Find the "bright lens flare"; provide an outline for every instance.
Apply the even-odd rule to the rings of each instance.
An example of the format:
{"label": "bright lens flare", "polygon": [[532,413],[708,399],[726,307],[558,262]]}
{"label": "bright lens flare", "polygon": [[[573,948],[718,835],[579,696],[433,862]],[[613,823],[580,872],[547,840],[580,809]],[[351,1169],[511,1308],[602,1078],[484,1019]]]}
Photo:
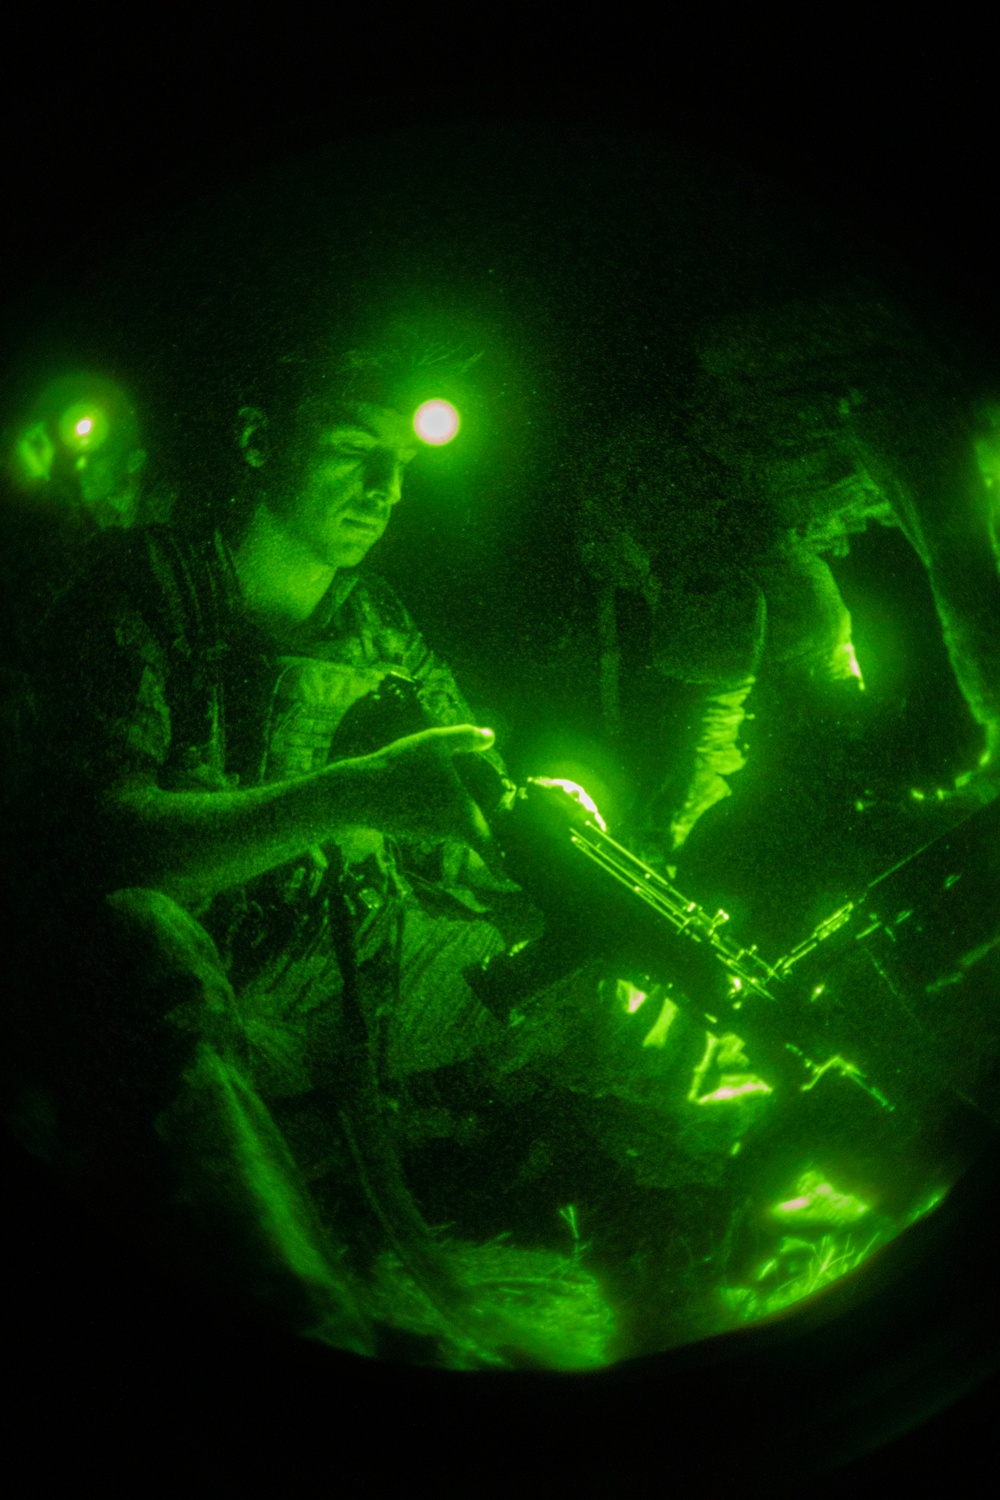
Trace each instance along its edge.
{"label": "bright lens flare", "polygon": [[90,403],[80,402],[75,403],[64,412],[59,421],[59,436],[67,446],[77,449],[92,449],[102,444],[108,435],[109,425],[106,415],[100,408]]}
{"label": "bright lens flare", "polygon": [[559,787],[575,799],[585,811],[592,815],[599,828],[603,831],[607,831],[607,825],[594,801],[580,784],[570,780],[561,778],[534,777],[530,779],[537,784],[546,787]]}
{"label": "bright lens flare", "polygon": [[414,415],[413,426],[418,436],[426,443],[436,446],[441,446],[451,441],[459,431],[460,421],[458,412],[449,402],[439,399],[423,402]]}

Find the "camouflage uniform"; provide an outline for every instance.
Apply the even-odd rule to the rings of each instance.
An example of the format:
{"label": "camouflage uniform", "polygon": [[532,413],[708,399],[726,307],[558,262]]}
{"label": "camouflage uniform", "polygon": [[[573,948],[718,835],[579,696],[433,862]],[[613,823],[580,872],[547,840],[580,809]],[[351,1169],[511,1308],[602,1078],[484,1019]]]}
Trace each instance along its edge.
{"label": "camouflage uniform", "polygon": [[309,621],[276,646],[248,623],[228,548],[220,536],[193,541],[163,526],[116,535],[50,617],[35,740],[39,796],[30,807],[30,850],[20,891],[34,915],[29,945],[43,954],[19,1028],[25,1075],[44,1087],[19,1091],[22,1133],[110,1198],[148,1199],[155,1236],[211,1244],[221,1278],[280,1310],[281,1318],[339,1344],[372,1353],[372,1335],[341,1266],[346,1235],[321,1222],[309,1184],[352,1170],[399,1253],[420,1264],[424,1228],[403,1186],[380,1119],[382,1082],[453,1063],[497,1042],[503,1028],[475,1000],[460,971],[502,949],[505,939],[487,918],[492,902],[516,899],[516,888],[492,877],[474,851],[459,843],[401,845],[371,829],[347,828],[334,841],[189,911],[159,891],[117,885],[97,806],[103,791],[126,777],[174,791],[227,791],[306,775],[327,763],[332,737],[347,708],[393,670],[415,679],[428,716],[443,725],[473,721],[449,669],[431,653],[389,585],[366,574],[342,573]]}

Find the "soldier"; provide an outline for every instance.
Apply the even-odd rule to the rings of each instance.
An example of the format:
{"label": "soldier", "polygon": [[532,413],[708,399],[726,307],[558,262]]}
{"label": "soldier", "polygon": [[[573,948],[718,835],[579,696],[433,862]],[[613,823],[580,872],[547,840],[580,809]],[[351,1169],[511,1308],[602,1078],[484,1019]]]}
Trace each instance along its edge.
{"label": "soldier", "polygon": [[729,793],[728,778],[746,764],[739,736],[762,659],[812,683],[835,682],[854,692],[864,684],[852,643],[850,617],[826,557],[846,554],[851,535],[873,524],[900,526],[925,566],[956,680],[985,741],[975,779],[986,794],[1000,764],[1000,681],[996,643],[1000,630],[1000,590],[988,485],[996,446],[987,421],[978,440],[959,394],[962,383],[917,330],[871,291],[853,289],[844,294],[730,318],[704,331],[698,342],[697,367],[680,415],[638,417],[589,467],[582,484],[581,554],[599,585],[602,628],[602,700],[608,726],[617,727],[619,662],[613,601],[617,590],[639,594],[650,610],[650,656],[664,676],[689,686],[696,697],[687,773],[668,776],[653,813],[668,854],[681,848],[700,816]]}
{"label": "soldier", "polygon": [[[492,761],[494,786],[507,789],[490,730],[478,727],[449,670],[429,649],[393,589],[362,566],[402,501],[404,474],[422,446],[413,420],[425,397],[453,394],[470,363],[439,349],[407,344],[282,362],[267,399],[241,405],[234,429],[239,482],[223,494],[216,518],[108,532],[88,568],[50,615],[35,737],[30,842],[17,899],[32,913],[15,1039],[22,1066],[10,1089],[21,1139],[60,1166],[172,1272],[193,1260],[245,1302],[263,1306],[287,1328],[363,1354],[399,1353],[400,1317],[428,1358],[460,1365],[569,1359],[559,1340],[493,1313],[460,1287],[406,1189],[391,1134],[407,1079],[503,1046],[504,1028],[478,1001],[462,973],[505,948],[504,907],[523,905],[513,883],[491,870],[490,829],[451,764],[456,753]],[[347,712],[392,673],[412,682],[430,728],[344,759],[333,742]]]}

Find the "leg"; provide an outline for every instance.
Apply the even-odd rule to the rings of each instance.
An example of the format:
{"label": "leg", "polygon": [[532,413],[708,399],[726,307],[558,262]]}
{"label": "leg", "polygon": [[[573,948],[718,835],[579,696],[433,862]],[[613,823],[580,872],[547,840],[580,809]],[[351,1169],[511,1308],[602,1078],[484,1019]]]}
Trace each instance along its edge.
{"label": "leg", "polygon": [[645,822],[650,845],[664,847],[668,854],[680,849],[701,817],[731,792],[728,779],[747,764],[739,738],[746,715],[745,703],[754,685],[767,630],[768,612],[764,593],[754,580],[737,568],[716,581],[711,591],[692,591],[677,581],[663,588],[654,618],[651,646],[654,662],[660,672],[697,690],[697,698],[691,709],[687,734],[688,747],[682,767],[672,770],[655,795]]}
{"label": "leg", "polygon": [[746,715],[744,705],[756,680],[751,676],[728,691],[707,691],[699,706],[697,735],[694,751],[694,767],[682,802],[671,818],[669,826],[670,852],[676,852],[683,846],[697,821],[718,802],[732,794],[727,777],[745,768],[746,757],[739,743],[739,733]]}
{"label": "leg", "polygon": [[768,633],[767,650],[770,659],[784,667],[790,667],[816,683],[853,682],[860,688],[864,686],[851,640],[851,618],[828,564],[790,533],[762,566],[760,578],[767,600]]}
{"label": "leg", "polygon": [[63,1044],[50,1062],[67,1163],[84,1191],[98,1200],[113,1232],[137,1233],[140,1251],[152,1253],[157,1269],[214,1283],[294,1330],[358,1352],[372,1353],[370,1337],[282,1136],[251,1082],[231,989],[214,946],[206,931],[180,906],[156,890],[132,889],[114,892],[80,935],[74,970],[62,996],[57,1028]]}
{"label": "leg", "polygon": [[431,914],[414,903],[406,907],[400,962],[400,999],[389,1021],[386,1048],[386,1071],[389,1078],[397,1078],[465,1060],[480,1050],[496,1044],[503,1030],[497,1021],[479,1002],[461,975],[463,970],[504,950],[504,942],[496,928],[483,919],[466,920]]}

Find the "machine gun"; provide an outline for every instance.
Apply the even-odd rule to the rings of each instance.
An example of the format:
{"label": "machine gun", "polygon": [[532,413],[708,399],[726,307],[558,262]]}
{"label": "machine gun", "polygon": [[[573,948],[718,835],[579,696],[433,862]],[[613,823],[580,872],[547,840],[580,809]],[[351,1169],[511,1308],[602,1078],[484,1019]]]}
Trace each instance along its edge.
{"label": "machine gun", "polygon": [[1000,1124],[1000,797],[904,857],[822,918],[801,941],[773,961],[728,936],[726,911],[708,912],[611,836],[589,798],[536,778],[520,789],[510,811],[493,823],[511,869],[546,914],[546,931],[535,945],[494,958],[469,980],[495,1012],[544,986],[591,954],[606,961],[608,974],[638,973],[664,986],[676,1005],[699,1017],[713,1035],[736,1034],[771,1084],[808,1093],[825,1077],[845,1079],[888,1113],[905,1103],[920,1113],[931,1096],[950,1095],[994,1126]]}
{"label": "machine gun", "polygon": [[[840,905],[785,955],[773,961],[728,936],[726,911],[708,912],[612,836],[592,800],[575,784],[534,777],[516,789],[479,755],[454,756],[455,770],[488,819],[507,874],[527,892],[545,917],[544,934],[467,972],[467,979],[483,1003],[505,1022],[522,1002],[588,962],[600,965],[610,977],[631,975],[663,985],[676,1004],[699,1017],[713,1034],[739,1036],[775,1085],[807,1092],[827,1076],[846,1078],[886,1111],[946,1089],[993,1123],[1000,1123],[995,1049],[985,1053],[980,1041],[1000,995],[1000,799],[908,856]],[[336,756],[357,755],[429,726],[416,682],[390,673],[376,691],[350,709],[332,747]],[[943,1007],[938,997],[950,990],[953,1002]],[[956,1022],[956,995],[963,1013]]]}

